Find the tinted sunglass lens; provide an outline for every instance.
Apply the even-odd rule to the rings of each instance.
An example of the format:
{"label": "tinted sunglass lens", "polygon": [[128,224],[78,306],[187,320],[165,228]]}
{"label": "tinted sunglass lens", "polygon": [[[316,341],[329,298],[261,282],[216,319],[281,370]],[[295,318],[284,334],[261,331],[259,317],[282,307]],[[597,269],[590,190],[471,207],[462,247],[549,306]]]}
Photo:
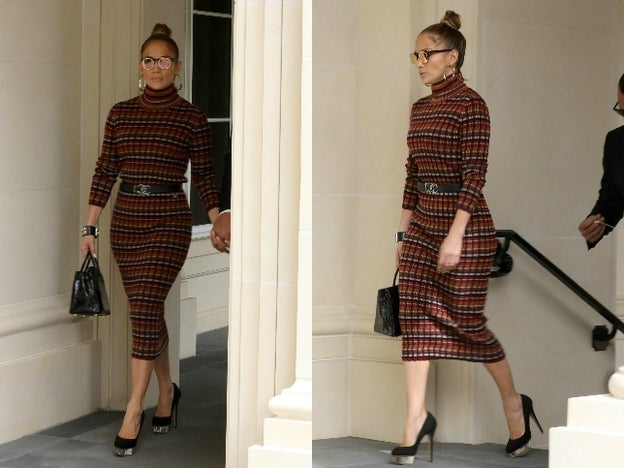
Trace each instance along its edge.
{"label": "tinted sunglass lens", "polygon": [[165,70],[170,68],[172,62],[170,58],[168,57],[161,57],[158,62],[159,67],[164,70]]}
{"label": "tinted sunglass lens", "polygon": [[428,61],[429,55],[428,51],[416,51],[409,55],[412,62],[414,65],[418,65],[419,63],[426,64]]}

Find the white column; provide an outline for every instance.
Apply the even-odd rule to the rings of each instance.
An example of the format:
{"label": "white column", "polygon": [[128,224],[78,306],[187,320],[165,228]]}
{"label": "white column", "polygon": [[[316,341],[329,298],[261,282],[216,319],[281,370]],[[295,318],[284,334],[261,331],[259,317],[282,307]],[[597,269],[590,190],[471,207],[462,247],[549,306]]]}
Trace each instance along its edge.
{"label": "white column", "polygon": [[226,467],[311,466],[311,372],[310,368],[311,210],[309,187],[311,178],[310,121],[310,79],[302,76],[302,9],[305,3],[300,0],[240,0],[235,3],[234,24],[233,142],[232,191],[232,232],[228,391],[228,423]]}

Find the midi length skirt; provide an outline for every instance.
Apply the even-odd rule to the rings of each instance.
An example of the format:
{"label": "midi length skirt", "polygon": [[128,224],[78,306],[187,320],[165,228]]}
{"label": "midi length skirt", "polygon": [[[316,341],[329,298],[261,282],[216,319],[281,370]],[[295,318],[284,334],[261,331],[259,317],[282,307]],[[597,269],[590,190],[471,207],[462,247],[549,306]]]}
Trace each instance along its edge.
{"label": "midi length skirt", "polygon": [[495,230],[491,216],[484,199],[472,214],[464,236],[460,262],[456,269],[449,273],[440,273],[436,271],[440,245],[447,235],[456,213],[457,194],[419,194],[418,204],[412,215],[409,227],[405,235],[399,268],[400,321],[402,336],[402,360],[455,359],[482,362],[497,362],[505,357],[502,347],[492,332],[487,328],[484,313],[489,277],[497,245]]}
{"label": "midi length skirt", "polygon": [[111,245],[113,253],[120,270],[124,286],[129,302],[132,333],[132,358],[151,360],[159,356],[168,344],[168,333],[164,316],[164,303],[168,293],[186,259],[191,240],[192,228],[191,216],[187,200],[184,193],[166,194],[157,194],[146,196],[119,192],[116,200],[111,223]]}

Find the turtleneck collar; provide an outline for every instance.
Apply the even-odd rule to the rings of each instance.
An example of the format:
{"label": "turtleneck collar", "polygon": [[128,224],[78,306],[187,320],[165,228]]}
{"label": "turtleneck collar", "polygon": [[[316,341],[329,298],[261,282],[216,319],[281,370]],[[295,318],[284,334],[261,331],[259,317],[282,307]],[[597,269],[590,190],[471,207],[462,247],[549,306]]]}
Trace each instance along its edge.
{"label": "turtleneck collar", "polygon": [[175,86],[172,83],[172,85],[161,90],[155,90],[149,87],[146,87],[143,94],[139,96],[139,101],[143,107],[151,109],[160,109],[169,107],[177,103],[179,99],[181,99]]}
{"label": "turtleneck collar", "polygon": [[463,76],[459,73],[455,73],[453,76],[449,77],[431,85],[432,95],[435,99],[442,99],[455,91],[461,87],[464,83]]}

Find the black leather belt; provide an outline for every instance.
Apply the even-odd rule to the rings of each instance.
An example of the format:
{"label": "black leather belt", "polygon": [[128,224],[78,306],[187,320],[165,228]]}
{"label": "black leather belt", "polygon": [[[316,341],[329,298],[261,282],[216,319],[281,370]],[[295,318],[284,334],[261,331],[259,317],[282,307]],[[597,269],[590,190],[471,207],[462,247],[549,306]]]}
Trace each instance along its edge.
{"label": "black leather belt", "polygon": [[417,187],[419,192],[426,194],[433,195],[445,193],[457,193],[461,191],[462,186],[458,184],[438,184],[434,183],[417,181]]}
{"label": "black leather belt", "polygon": [[141,196],[148,196],[154,194],[177,193],[182,191],[182,187],[180,184],[162,185],[130,184],[132,183],[122,182],[120,185],[120,191],[125,193],[138,195]]}

